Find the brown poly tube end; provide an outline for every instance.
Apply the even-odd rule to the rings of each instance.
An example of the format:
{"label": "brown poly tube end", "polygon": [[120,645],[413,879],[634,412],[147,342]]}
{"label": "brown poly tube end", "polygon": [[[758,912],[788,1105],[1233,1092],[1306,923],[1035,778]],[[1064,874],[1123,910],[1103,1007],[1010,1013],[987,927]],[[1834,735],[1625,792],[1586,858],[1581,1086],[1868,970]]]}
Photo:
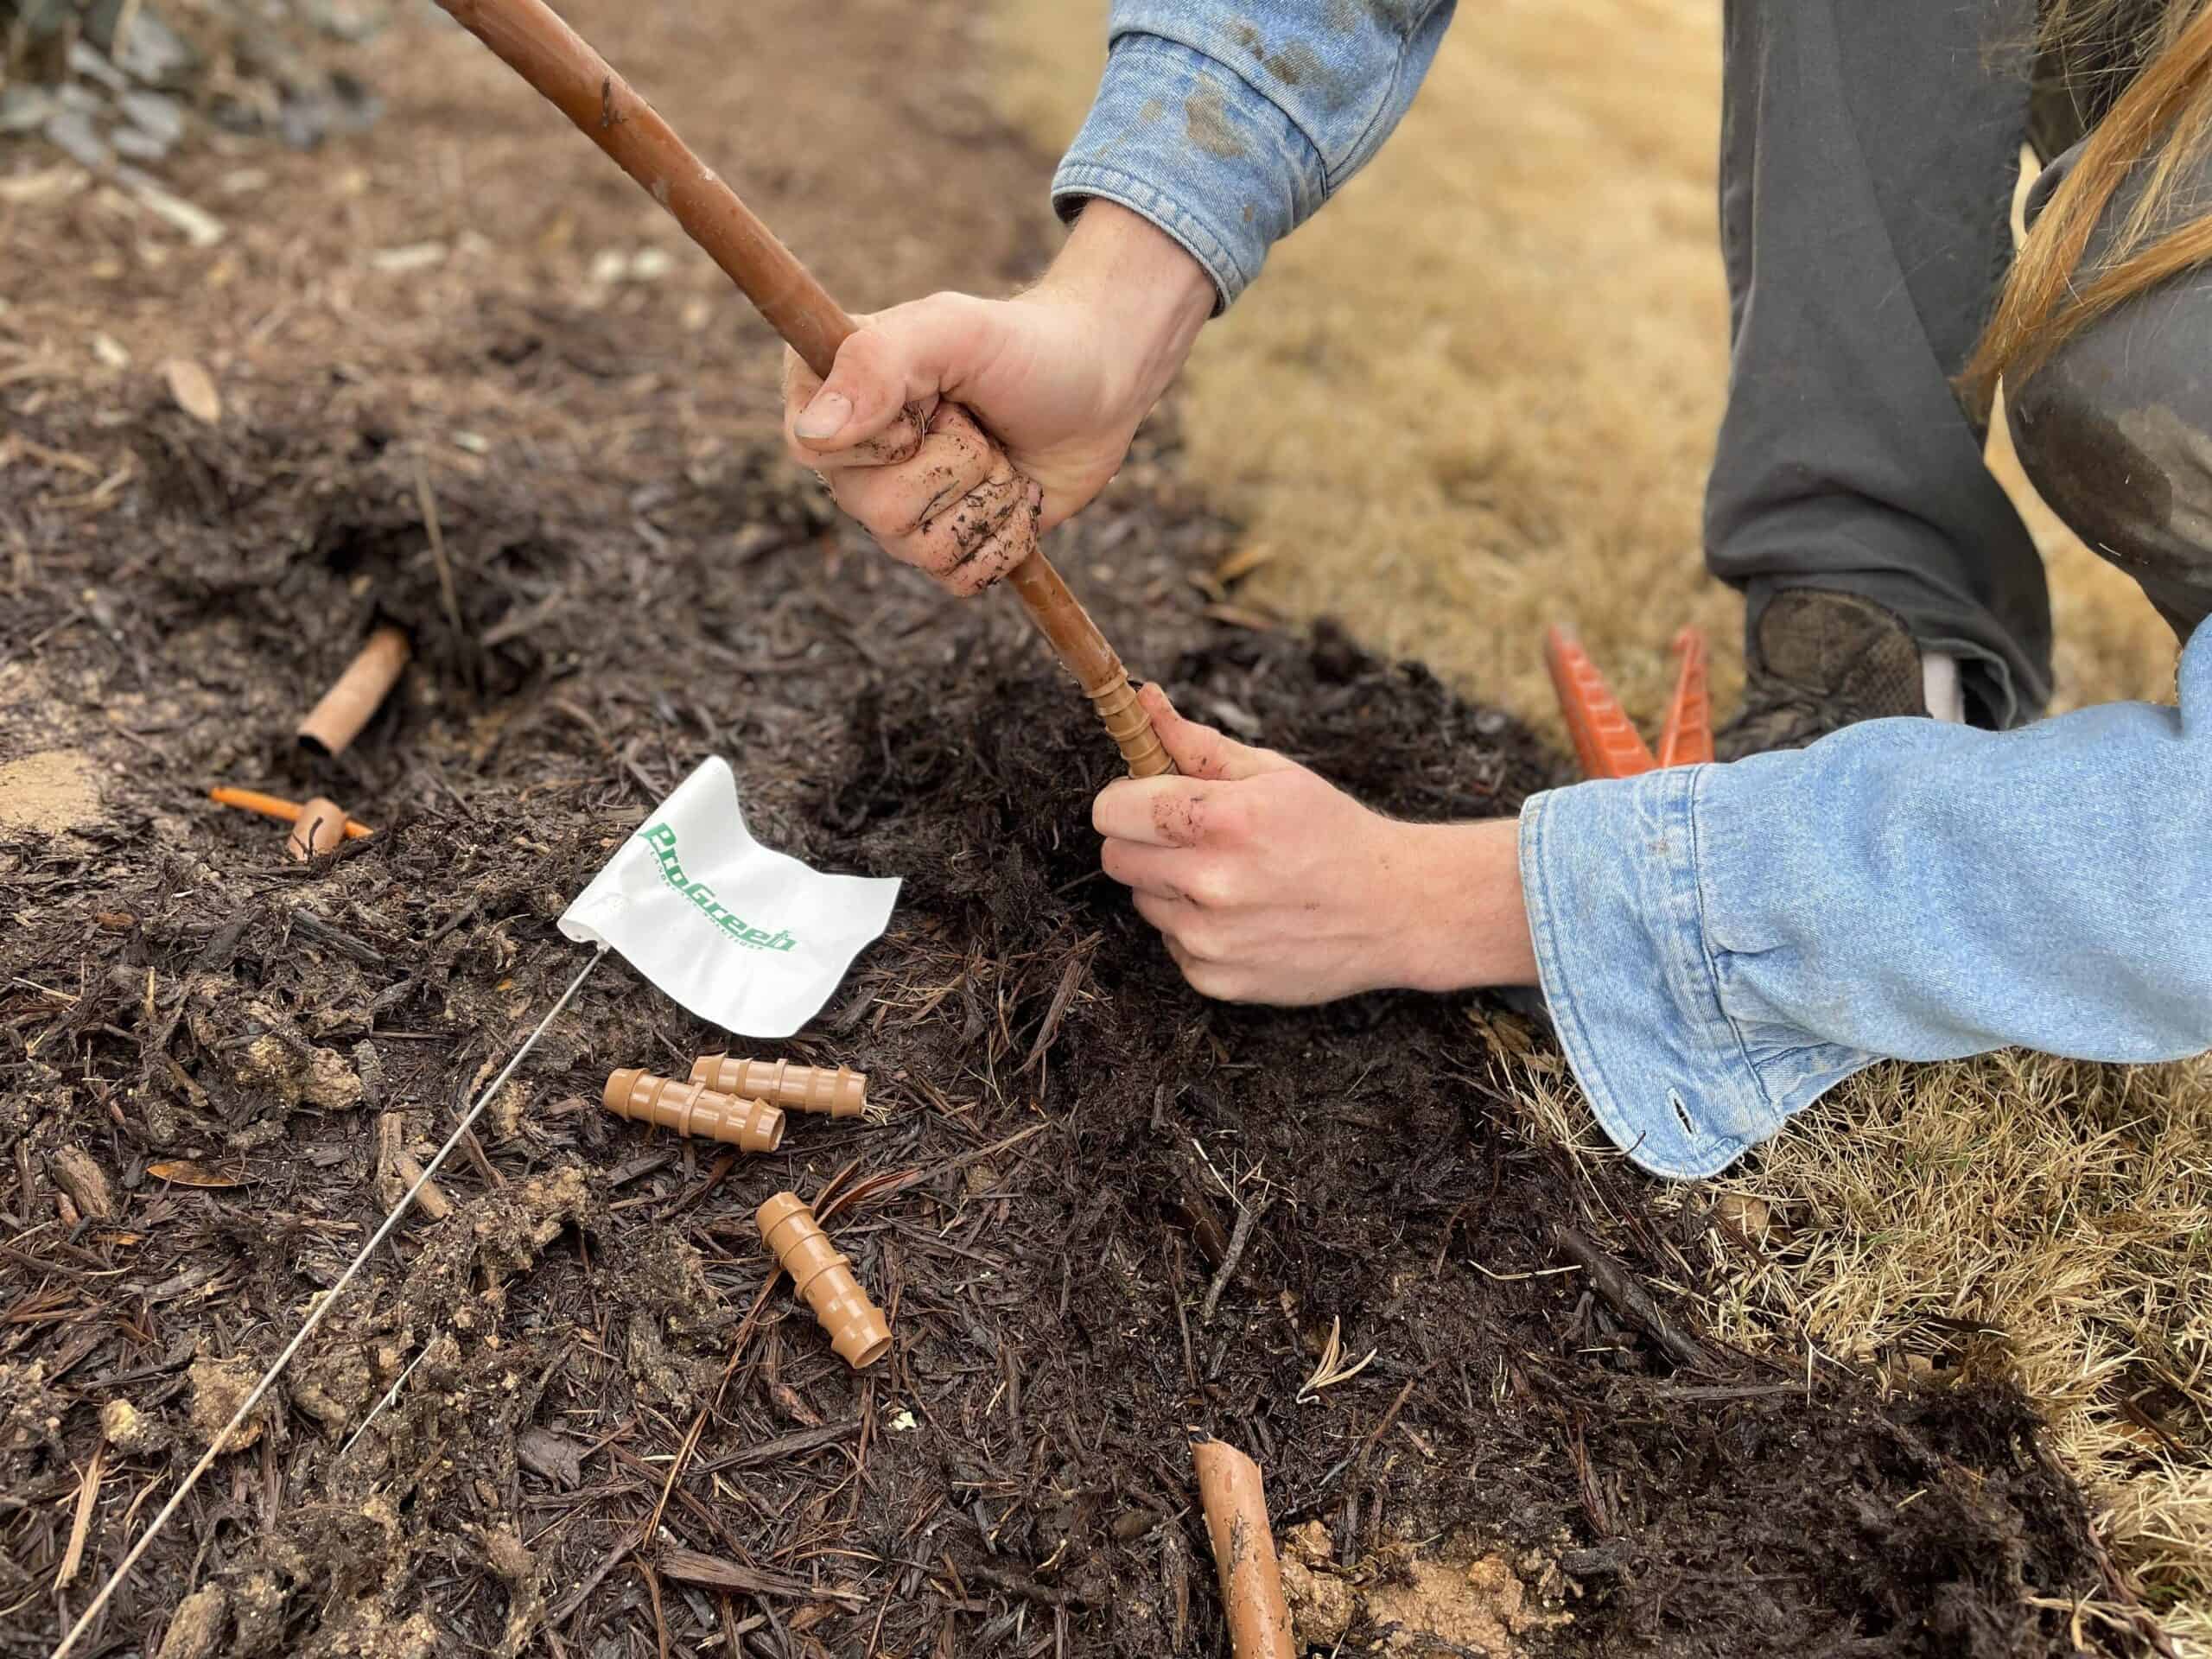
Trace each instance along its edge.
{"label": "brown poly tube end", "polygon": [[612,1073],[603,1091],[602,1104],[607,1110],[625,1116],[630,1116],[630,1103],[632,1091],[638,1081],[646,1075],[643,1068],[620,1069]]}
{"label": "brown poly tube end", "polygon": [[1260,1471],[1251,1458],[1222,1440],[1208,1439],[1193,1441],[1192,1452],[1210,1541],[1215,1559],[1235,1659],[1295,1659],[1295,1652]]}
{"label": "brown poly tube end", "polygon": [[740,1142],[749,1149],[769,1152],[779,1149],[788,1120],[782,1110],[761,1099],[736,1102],[743,1115],[738,1121],[746,1126],[747,1138]]}
{"label": "brown poly tube end", "polygon": [[303,804],[287,838],[287,848],[296,860],[302,861],[333,851],[347,839],[348,822],[341,808],[327,798],[315,798]]}
{"label": "brown poly tube end", "polygon": [[885,1315],[871,1303],[867,1305],[859,1315],[833,1334],[832,1349],[854,1370],[863,1370],[880,1360],[891,1348],[891,1334]]}
{"label": "brown poly tube end", "polygon": [[866,1369],[888,1352],[891,1340],[887,1320],[862,1290],[848,1259],[835,1248],[805,1203],[794,1193],[782,1192],[762,1205],[755,1215],[763,1239],[830,1337],[832,1349],[855,1370]]}
{"label": "brown poly tube end", "polygon": [[411,655],[411,645],[404,629],[387,624],[374,630],[347,667],[299,726],[296,736],[301,748],[325,758],[340,753],[353,742],[391,690]]}

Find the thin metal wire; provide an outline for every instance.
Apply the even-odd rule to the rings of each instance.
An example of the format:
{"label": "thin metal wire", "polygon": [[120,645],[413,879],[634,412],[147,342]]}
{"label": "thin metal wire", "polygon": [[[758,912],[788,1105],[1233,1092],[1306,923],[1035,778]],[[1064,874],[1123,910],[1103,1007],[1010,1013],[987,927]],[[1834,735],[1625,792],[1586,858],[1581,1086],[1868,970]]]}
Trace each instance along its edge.
{"label": "thin metal wire", "polygon": [[207,1448],[49,1657],[66,1659],[118,1587],[202,1476],[224,1450],[232,1433],[243,1423],[337,1301],[361,1267],[388,1236],[442,1163],[607,954],[603,944],[575,976],[499,1075],[486,1087],[416,1181],[316,1306]]}
{"label": "thin metal wire", "polygon": [[423,1348],[408,1365],[341,1448],[340,1455],[341,1459],[346,1456],[369,1426],[391,1404],[416,1369],[430,1350],[427,1342]]}

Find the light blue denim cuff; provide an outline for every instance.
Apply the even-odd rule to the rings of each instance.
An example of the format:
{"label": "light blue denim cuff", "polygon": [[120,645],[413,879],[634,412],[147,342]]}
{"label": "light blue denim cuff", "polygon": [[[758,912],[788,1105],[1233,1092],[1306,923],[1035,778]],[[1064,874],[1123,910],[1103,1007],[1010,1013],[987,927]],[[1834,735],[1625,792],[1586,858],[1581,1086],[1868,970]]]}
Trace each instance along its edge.
{"label": "light blue denim cuff", "polygon": [[1323,159],[1286,111],[1211,56],[1151,34],[1124,34],[1115,41],[1096,101],[1054,176],[1052,195],[1056,212],[1071,220],[1087,197],[1110,199],[1148,220],[1182,245],[1209,272],[1224,309],[1257,276],[1270,245],[1319,208],[1327,194]]}
{"label": "light blue denim cuff", "polygon": [[1707,912],[1711,887],[1753,874],[1703,868],[1699,833],[1700,793],[1714,767],[1695,766],[1655,771],[1630,779],[1592,781],[1532,797],[1520,817],[1519,864],[1543,990],[1567,1057],[1606,1135],[1637,1165],[1660,1176],[1686,1179],[1713,1175],[1873,1057],[1766,1024],[1753,1042],[1726,1007],[1727,964],[1708,938]]}

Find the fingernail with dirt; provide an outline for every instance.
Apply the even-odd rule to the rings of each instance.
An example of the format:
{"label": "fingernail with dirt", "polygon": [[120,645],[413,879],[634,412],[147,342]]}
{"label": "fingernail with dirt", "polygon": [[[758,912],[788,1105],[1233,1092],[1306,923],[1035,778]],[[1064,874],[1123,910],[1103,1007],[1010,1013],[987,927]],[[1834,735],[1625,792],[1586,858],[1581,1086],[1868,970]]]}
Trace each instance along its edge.
{"label": "fingernail with dirt", "polygon": [[800,414],[793,429],[800,439],[810,442],[821,442],[835,437],[850,418],[853,406],[843,394],[825,391],[818,393]]}

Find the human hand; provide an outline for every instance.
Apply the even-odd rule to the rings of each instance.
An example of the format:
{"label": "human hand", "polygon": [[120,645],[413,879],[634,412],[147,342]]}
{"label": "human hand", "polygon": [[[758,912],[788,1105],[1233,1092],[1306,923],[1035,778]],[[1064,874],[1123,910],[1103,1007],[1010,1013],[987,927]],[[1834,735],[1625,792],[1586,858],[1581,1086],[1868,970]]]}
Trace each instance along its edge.
{"label": "human hand", "polygon": [[1139,697],[1180,775],[1116,780],[1098,795],[1093,814],[1106,874],[1133,889],[1137,912],[1161,931],[1170,954],[1196,990],[1219,1000],[1303,1006],[1385,987],[1445,990],[1480,985],[1535,984],[1536,975],[1517,868],[1517,826],[1511,821],[1419,826],[1384,817],[1280,753],[1244,745],[1179,715],[1157,685],[1145,686]]}
{"label": "human hand", "polygon": [[1036,533],[1065,520],[1096,495],[1119,467],[1135,429],[1179,365],[1214,302],[1213,285],[1194,259],[1147,221],[1110,202],[1088,204],[1061,256],[1038,286],[1006,302],[947,292],[868,316],[842,346],[827,384],[787,353],[784,385],[786,440],[792,459],[823,475],[840,506],[861,522],[892,556],[919,568],[955,594],[972,594],[996,581],[1033,549]]}

